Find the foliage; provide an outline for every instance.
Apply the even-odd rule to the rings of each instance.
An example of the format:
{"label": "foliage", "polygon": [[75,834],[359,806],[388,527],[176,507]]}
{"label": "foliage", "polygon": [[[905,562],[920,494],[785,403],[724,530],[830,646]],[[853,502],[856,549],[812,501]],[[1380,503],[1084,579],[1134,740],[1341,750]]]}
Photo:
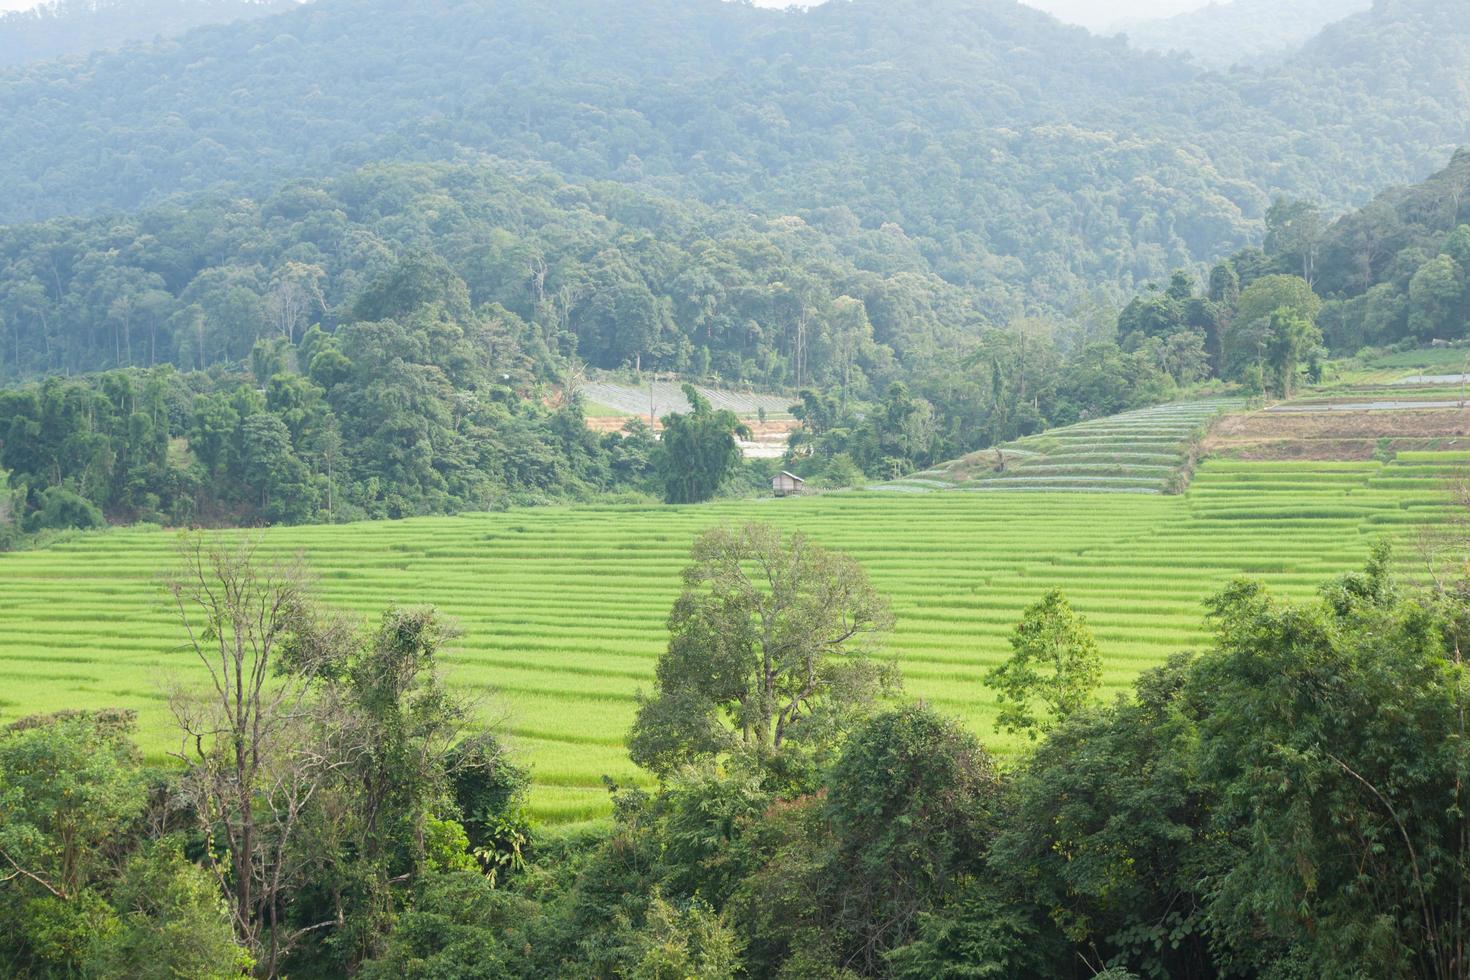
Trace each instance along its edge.
{"label": "foliage", "polygon": [[1025,899],[998,886],[991,877],[981,875],[955,882],[955,897],[919,914],[914,941],[890,951],[886,958],[892,976],[901,980],[1001,980],[1005,978],[1043,978],[1063,975],[1067,945],[1036,908],[1028,907]]}
{"label": "foliage", "polygon": [[[577,496],[618,487],[643,487],[650,474],[648,432],[598,437],[585,428],[575,406],[553,410],[517,396],[504,385],[507,367],[525,381],[503,321],[465,313],[466,321],[451,321],[443,297],[425,299],[402,281],[424,271],[413,261],[384,275],[416,301],[429,302],[406,319],[347,324],[333,336],[309,330],[298,345],[277,342],[265,385],[228,372],[179,374],[167,368],[111,372],[83,380],[56,380],[0,392],[0,465],[11,471],[24,530],[98,526],[100,519],[296,523],[491,507],[508,496],[532,494]],[[464,284],[453,278],[444,284],[450,293]],[[305,375],[291,365],[308,363]]]}
{"label": "foliage", "polygon": [[888,670],[869,656],[868,642],[892,622],[886,601],[873,589],[861,567],[848,556],[824,549],[799,532],[788,537],[770,526],[746,525],[742,529],[713,529],[696,540],[683,576],[684,588],[669,617],[670,641],[656,668],[657,686],[652,696],[642,697],[630,737],[630,755],[637,763],[665,776],[682,763],[729,752],[749,753],[766,763],[792,751],[819,756],[833,746],[891,685]]}
{"label": "foliage", "polygon": [[1091,631],[1061,593],[1054,589],[1027,610],[1011,637],[1012,657],[988,672],[986,681],[995,691],[1001,708],[996,721],[997,729],[1026,733],[1032,739],[1083,708],[1101,682],[1102,661]]}
{"label": "foliage", "polygon": [[105,940],[117,927],[116,916],[97,889],[110,876],[110,862],[127,848],[140,823],[148,794],[136,748],[129,738],[133,718],[125,713],[73,713],[21,720],[0,732],[0,900],[0,960],[18,973],[47,977],[73,976],[81,970],[95,943]]}
{"label": "foliage", "polygon": [[696,900],[680,911],[659,896],[655,895],[649,905],[644,926],[634,934],[632,942],[633,965],[621,975],[629,980],[733,980],[738,975],[740,943],[713,911]]}
{"label": "foliage", "polygon": [[456,978],[460,980],[490,980],[510,976],[531,976],[524,969],[522,955],[511,937],[525,928],[536,909],[532,903],[496,888],[484,877],[464,870],[428,873],[418,887],[418,893],[385,940],[385,948],[378,957],[364,964],[358,974],[367,980],[404,980],[408,978]]}
{"label": "foliage", "polygon": [[185,976],[208,980],[232,980],[250,972],[254,962],[246,950],[236,943],[228,911],[211,876],[186,858],[180,840],[164,839],[129,857],[113,890],[112,900],[118,913],[118,930],[100,941],[87,968],[91,975],[136,977],[140,980],[166,980]]}
{"label": "foliage", "polygon": [[[381,164],[330,179],[297,182],[251,198],[220,194],[125,216],[61,219],[37,226],[0,229],[0,378],[172,364],[181,369],[250,364],[260,388],[276,374],[301,373],[327,389],[352,363],[340,348],[305,343],[315,324],[330,338],[352,323],[404,322],[430,306],[486,349],[455,351],[453,358],[415,352],[459,379],[473,365],[486,375],[477,387],[525,396],[531,382],[560,383],[565,361],[575,356],[595,367],[674,371],[737,382],[858,387],[891,369],[896,350],[915,362],[985,321],[970,295],[934,275],[918,248],[859,227],[724,213],[698,203],[605,183],[574,184],[545,170],[485,164]],[[877,267],[862,257],[881,252],[886,257]],[[279,357],[281,345],[301,349]]]}
{"label": "foliage", "polygon": [[1199,878],[1211,849],[1207,820],[1213,796],[1197,779],[1194,766],[1195,708],[1186,696],[1193,668],[1190,656],[1178,656],[1165,667],[1145,673],[1134,685],[1134,697],[1100,708],[1078,712],[1054,728],[1019,774],[1014,802],[990,857],[990,866],[1003,881],[1020,882],[1057,933],[1074,943],[1093,945],[1110,963],[1125,964],[1144,977],[1210,976],[1211,940]]}
{"label": "foliage", "polygon": [[657,464],[665,485],[665,501],[672,504],[698,503],[711,499],[741,461],[741,453],[736,441],[737,436],[750,439],[750,431],[731,410],[713,410],[708,400],[691,385],[685,384],[683,390],[692,410],[686,414],[673,413],[664,417]]}
{"label": "foliage", "polygon": [[825,875],[836,913],[834,926],[841,938],[844,965],[870,974],[878,969],[886,953],[905,944],[914,935],[920,914],[942,902],[988,844],[989,826],[1000,801],[1000,778],[989,756],[968,733],[924,707],[911,707],[877,716],[850,736],[828,779],[827,815],[839,846]]}

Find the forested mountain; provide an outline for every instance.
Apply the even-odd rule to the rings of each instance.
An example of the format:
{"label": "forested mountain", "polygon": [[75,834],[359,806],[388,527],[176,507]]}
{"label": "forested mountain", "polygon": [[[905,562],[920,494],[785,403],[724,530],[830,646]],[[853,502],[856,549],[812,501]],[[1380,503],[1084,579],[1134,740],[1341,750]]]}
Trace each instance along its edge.
{"label": "forested mountain", "polygon": [[95,59],[85,68],[38,64],[0,81],[0,220],[132,207],[225,184],[256,192],[284,178],[335,173],[373,160],[461,158],[485,153],[543,161],[576,180],[603,179],[773,214],[845,207],[863,227],[900,230],[945,280],[977,289],[987,311],[1001,318],[1038,304],[1060,305],[1099,284],[1126,286],[1240,247],[1256,239],[1271,193],[1311,194],[1334,206],[1360,200],[1375,188],[1426,174],[1470,135],[1470,99],[1460,82],[1470,65],[1470,26],[1453,0],[1389,0],[1325,34],[1298,57],[1271,72],[1218,76],[1061,25],[1037,11],[999,0],[858,0],[795,13],[708,0],[646,0],[631,4],[471,0],[429,6],[377,0],[323,0],[300,10]]}
{"label": "forested mountain", "polygon": [[1307,42],[1327,25],[1370,8],[1373,0],[1227,0],[1165,18],[1121,24],[1119,28],[1136,48],[1164,52],[1187,52],[1198,64],[1218,69],[1287,54]]}
{"label": "forested mountain", "polygon": [[[1422,184],[1388,190],[1362,209],[1343,217],[1317,235],[1295,236],[1288,251],[1313,271],[1316,288],[1325,298],[1322,323],[1328,340],[1335,348],[1350,352],[1362,346],[1470,339],[1470,152],[1458,152],[1450,166]],[[1309,218],[1308,229],[1317,224]]]}
{"label": "forested mountain", "polygon": [[295,7],[300,0],[52,0],[30,9],[0,14],[0,68],[32,62],[85,55],[122,46],[127,43],[177,35],[200,25],[225,23],[284,11]]}
{"label": "forested mountain", "polygon": [[1201,372],[1224,380],[1243,382],[1247,389],[1289,395],[1301,370],[1315,380],[1325,354],[1352,355],[1367,347],[1415,347],[1470,338],[1470,150],[1461,150],[1446,168],[1421,184],[1388,190],[1363,208],[1329,223],[1316,203],[1278,199],[1268,212],[1265,248],[1247,248],[1218,263],[1201,284],[1189,270],[1176,270],[1166,288],[1153,283],[1126,306],[1117,321],[1117,337],[1123,351],[1142,352],[1181,381],[1180,365],[1191,364]]}

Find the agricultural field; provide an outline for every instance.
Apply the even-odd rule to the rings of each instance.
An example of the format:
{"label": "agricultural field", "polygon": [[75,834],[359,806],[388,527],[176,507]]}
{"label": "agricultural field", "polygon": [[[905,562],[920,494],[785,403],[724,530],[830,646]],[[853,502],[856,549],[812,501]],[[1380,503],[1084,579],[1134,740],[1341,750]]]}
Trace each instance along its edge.
{"label": "agricultural field", "polygon": [[[620,415],[650,417],[659,418],[671,412],[688,412],[691,407],[684,395],[681,382],[657,381],[642,386],[609,380],[589,380],[579,389],[586,405],[586,413],[589,417],[616,416]],[[786,418],[790,416],[790,407],[799,400],[792,396],[728,390],[696,385],[696,390],[707,399],[715,409],[727,409],[742,417],[756,418],[763,410],[767,418]]]}
{"label": "agricultural field", "polygon": [[1386,353],[1358,361],[1340,362],[1337,380],[1333,384],[1342,385],[1391,384],[1402,382],[1404,378],[1456,375],[1470,371],[1470,347],[1441,347]]}
{"label": "agricultural field", "polygon": [[1193,461],[1193,449],[1215,419],[1244,403],[1240,399],[1218,398],[1168,404],[1089,421],[1013,441],[880,486],[873,489],[918,493],[946,490],[1022,492],[1064,491],[1102,493],[1157,494],[1183,488]]}
{"label": "agricultural field", "polygon": [[[1342,463],[1210,460],[1183,495],[1146,494],[849,492],[795,499],[731,502],[696,507],[588,506],[262,532],[260,549],[283,557],[299,548],[314,569],[326,600],[370,617],[392,602],[436,604],[465,630],[446,663],[454,684],[478,696],[534,769],[533,816],[550,824],[601,818],[609,809],[600,777],[640,780],[621,747],[640,686],[649,685],[690,541],[700,530],[719,523],[768,521],[856,555],[893,603],[898,623],[887,647],[904,674],[908,692],[965,721],[1003,756],[1018,746],[992,732],[993,704],[982,674],[1008,653],[1007,635],[1026,605],[1059,586],[1089,618],[1105,654],[1108,695],[1171,654],[1207,643],[1202,602],[1235,575],[1250,574],[1291,595],[1308,596],[1324,579],[1362,565],[1372,543],[1385,535],[1407,540],[1399,556],[1405,572],[1418,568],[1410,542],[1418,525],[1444,517],[1444,482],[1470,464],[1470,453],[1429,453]],[[44,550],[0,554],[0,719],[63,708],[114,705],[138,709],[146,751],[161,761],[171,746],[165,684],[196,674],[158,579],[174,562],[177,534],[132,528],[73,538]]]}

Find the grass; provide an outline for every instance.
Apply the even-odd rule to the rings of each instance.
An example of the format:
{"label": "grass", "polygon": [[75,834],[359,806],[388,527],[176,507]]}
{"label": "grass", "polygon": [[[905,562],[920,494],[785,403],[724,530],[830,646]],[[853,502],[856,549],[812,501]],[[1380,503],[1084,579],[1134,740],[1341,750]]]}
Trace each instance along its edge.
{"label": "grass", "polygon": [[[551,824],[602,817],[609,811],[600,776],[639,782],[621,741],[666,638],[664,625],[692,537],[711,524],[768,521],[855,554],[893,602],[898,624],[888,646],[905,674],[908,692],[960,717],[1003,755],[1018,746],[992,732],[994,705],[982,674],[1006,655],[1008,633],[1025,607],[1051,587],[1061,587],[1090,620],[1106,658],[1105,686],[1114,693],[1172,653],[1207,643],[1202,602],[1235,575],[1254,574],[1287,595],[1306,596],[1325,579],[1359,566],[1379,536],[1407,534],[1444,514],[1443,479],[1467,466],[1467,455],[1416,452],[1401,461],[1329,464],[1206,462],[1183,496],[1068,493],[843,493],[811,498],[733,502],[698,507],[590,506],[263,532],[262,549],[282,556],[301,550],[316,571],[326,600],[371,617],[393,602],[433,603],[458,620],[465,633],[446,660],[454,685],[481,696],[534,769],[533,815]],[[0,555],[0,718],[70,707],[117,705],[138,709],[145,751],[161,760],[172,743],[163,689],[169,678],[198,676],[157,582],[173,562],[177,535],[154,530],[120,530],[71,538],[43,550]]]}

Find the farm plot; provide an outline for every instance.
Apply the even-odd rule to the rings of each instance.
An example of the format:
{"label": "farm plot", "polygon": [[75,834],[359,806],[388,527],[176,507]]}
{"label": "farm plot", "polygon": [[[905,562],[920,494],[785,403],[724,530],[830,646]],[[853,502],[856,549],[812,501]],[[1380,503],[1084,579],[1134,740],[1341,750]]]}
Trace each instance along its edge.
{"label": "farm plot", "polygon": [[[1017,747],[991,730],[994,706],[982,674],[1007,654],[1007,635],[1025,607],[1051,587],[1061,587],[1089,618],[1105,655],[1107,692],[1121,691],[1139,671],[1206,641],[1202,601],[1236,575],[1252,574],[1291,595],[1307,595],[1326,578],[1360,565],[1379,536],[1407,535],[1445,512],[1442,482],[1466,467],[1470,454],[1418,453],[1393,463],[1208,462],[1185,496],[979,493],[911,494],[859,492],[779,501],[745,501],[690,508],[589,506],[333,527],[286,528],[261,534],[261,551],[283,556],[300,550],[315,569],[326,600],[369,617],[393,602],[436,604],[465,630],[446,662],[453,684],[487,699],[489,709],[534,768],[533,814],[549,823],[598,818],[609,811],[600,776],[637,782],[621,742],[666,639],[665,622],[692,536],[714,524],[765,520],[855,554],[893,602],[898,623],[887,647],[903,671],[908,692],[962,718],[1000,753]],[[144,748],[159,761],[173,745],[165,697],[170,682],[198,676],[157,581],[174,560],[177,534],[122,530],[77,538],[46,550],[0,555],[0,720],[65,708],[117,705],[139,710]]]}
{"label": "farm plot", "polygon": [[990,492],[1038,492],[1064,490],[1072,492],[1158,494],[1178,485],[1190,461],[1191,446],[1215,418],[1241,403],[1235,399],[1211,399],[1168,404],[1059,428],[976,453],[873,489],[918,492],[953,489]]}
{"label": "farm plot", "polygon": [[[590,381],[581,387],[581,394],[589,404],[588,415],[607,413],[649,417],[651,408],[654,417],[659,418],[671,412],[688,412],[691,407],[685,397],[680,382],[656,381],[649,385],[638,386],[614,381]],[[714,409],[727,409],[743,417],[755,417],[763,410],[767,417],[788,417],[790,407],[798,401],[794,396],[724,390],[697,385],[696,390],[711,402]]]}

